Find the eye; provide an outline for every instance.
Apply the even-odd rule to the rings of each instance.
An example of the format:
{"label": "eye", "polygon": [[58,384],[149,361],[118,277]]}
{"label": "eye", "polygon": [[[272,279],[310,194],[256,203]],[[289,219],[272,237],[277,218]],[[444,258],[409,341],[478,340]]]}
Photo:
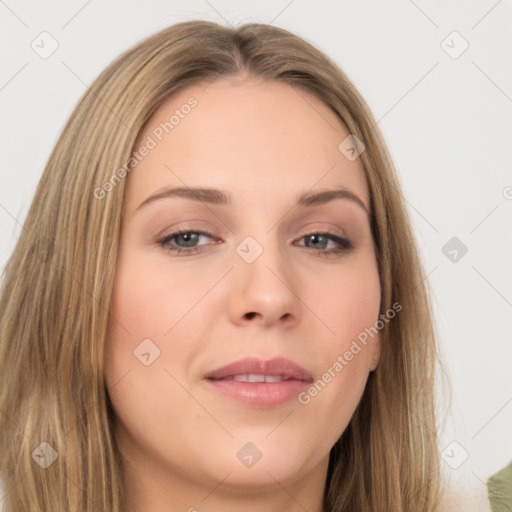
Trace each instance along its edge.
{"label": "eye", "polygon": [[[353,244],[347,239],[328,232],[316,232],[318,233],[313,233],[303,236],[300,240],[306,239],[306,247],[313,249],[321,255],[324,256],[328,256],[342,253],[354,248]],[[333,243],[335,247],[327,248],[329,242]]]}
{"label": "eye", "polygon": [[[200,239],[202,237],[212,238],[208,232],[201,231],[181,230],[166,236],[158,241],[158,244],[165,249],[177,253],[188,253],[197,252],[200,246],[195,245]],[[177,246],[172,244],[174,239],[178,245]],[[182,242],[185,246],[179,246]]]}
{"label": "eye", "polygon": [[[322,256],[329,256],[342,253],[354,248],[353,244],[347,239],[330,232],[317,232],[302,236],[299,240],[307,240],[306,244],[300,244]],[[170,234],[157,241],[161,247],[176,254],[187,254],[194,253],[200,250],[201,245],[197,245],[201,238],[213,238],[209,233],[202,231],[196,231],[184,229]],[[328,248],[330,242],[334,247]]]}

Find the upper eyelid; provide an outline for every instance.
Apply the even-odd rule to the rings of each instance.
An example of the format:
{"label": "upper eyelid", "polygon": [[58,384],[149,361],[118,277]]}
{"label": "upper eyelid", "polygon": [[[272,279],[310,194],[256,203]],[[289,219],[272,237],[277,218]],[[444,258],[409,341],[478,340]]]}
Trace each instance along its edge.
{"label": "upper eyelid", "polygon": [[[319,221],[315,222],[310,222],[298,230],[293,230],[292,236],[298,236],[305,229],[305,234],[331,231],[338,236],[343,237],[347,236],[344,232],[345,230],[339,226],[337,226],[331,222],[322,222]],[[177,227],[169,231],[169,235],[186,232],[202,232],[210,236],[216,236],[211,233],[219,230],[215,227],[209,228],[196,227],[185,224],[185,227]],[[233,229],[229,228],[225,229],[221,228],[222,235],[218,236],[228,236],[228,234],[233,234]],[[164,233],[167,229],[160,231]],[[328,228],[324,227],[327,225],[331,227]],[[167,235],[161,235],[160,238],[164,236],[169,236]],[[193,220],[188,222],[195,222]],[[271,228],[267,233],[273,229]]]}

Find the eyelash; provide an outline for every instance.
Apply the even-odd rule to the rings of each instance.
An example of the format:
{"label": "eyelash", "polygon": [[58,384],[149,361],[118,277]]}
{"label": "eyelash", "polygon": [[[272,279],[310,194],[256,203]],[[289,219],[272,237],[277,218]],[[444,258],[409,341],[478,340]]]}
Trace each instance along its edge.
{"label": "eyelash", "polygon": [[[325,249],[317,250],[310,247],[305,248],[310,249],[320,256],[334,256],[348,251],[354,248],[353,244],[349,240],[329,232],[313,232],[302,236],[299,240],[310,237],[314,235],[319,235],[324,236],[338,244],[341,246],[333,249]],[[189,234],[191,233],[212,238],[212,235],[206,232],[199,230],[194,230],[185,229],[174,232],[160,239],[156,242],[164,249],[177,254],[189,254],[199,252],[201,246],[185,248],[173,246],[169,244],[172,239],[182,234]]]}

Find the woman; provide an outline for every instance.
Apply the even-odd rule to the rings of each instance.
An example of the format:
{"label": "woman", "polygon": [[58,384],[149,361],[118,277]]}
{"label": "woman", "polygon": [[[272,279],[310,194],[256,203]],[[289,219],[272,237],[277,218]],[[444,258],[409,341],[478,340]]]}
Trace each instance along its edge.
{"label": "woman", "polygon": [[436,348],[425,284],[400,189],[382,137],[366,104],[342,71],[315,47],[284,30],[254,23],[233,30],[206,21],[177,24],[147,39],[115,60],[97,79],[73,113],[47,164],[15,251],[7,265],[1,303],[0,371],[3,376],[0,424],[1,470],[7,511],[180,510],[439,511],[440,482],[433,394]]}

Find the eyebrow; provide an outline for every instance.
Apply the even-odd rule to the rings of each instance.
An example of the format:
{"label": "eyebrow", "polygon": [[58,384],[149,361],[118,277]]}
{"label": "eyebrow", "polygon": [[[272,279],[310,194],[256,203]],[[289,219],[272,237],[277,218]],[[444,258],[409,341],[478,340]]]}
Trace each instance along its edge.
{"label": "eyebrow", "polygon": [[[158,192],[148,197],[135,209],[138,210],[151,203],[166,198],[179,197],[211,204],[214,205],[228,205],[232,203],[229,194],[222,190],[218,189],[194,187],[180,187],[178,188],[168,188]],[[368,214],[370,213],[362,200],[355,194],[349,190],[344,188],[339,188],[315,192],[309,191],[301,193],[296,196],[296,206],[307,207],[322,205],[337,199],[341,199],[348,200],[356,204],[360,207]]]}

